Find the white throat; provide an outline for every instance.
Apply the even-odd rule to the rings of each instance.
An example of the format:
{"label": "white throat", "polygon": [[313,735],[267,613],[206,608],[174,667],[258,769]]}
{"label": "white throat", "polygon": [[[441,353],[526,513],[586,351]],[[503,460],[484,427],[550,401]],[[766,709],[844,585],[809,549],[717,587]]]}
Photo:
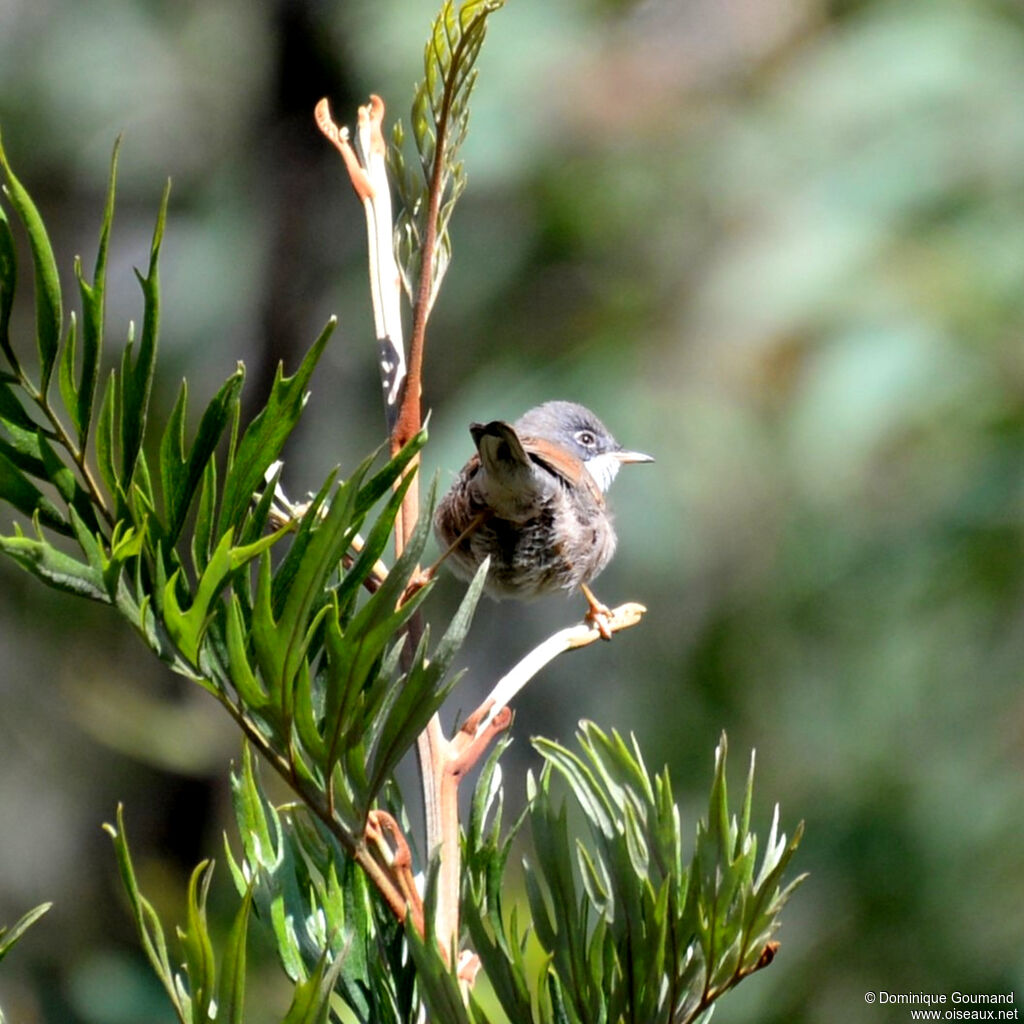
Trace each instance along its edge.
{"label": "white throat", "polygon": [[603,493],[608,491],[622,464],[615,453],[607,452],[594,456],[584,462],[585,467]]}

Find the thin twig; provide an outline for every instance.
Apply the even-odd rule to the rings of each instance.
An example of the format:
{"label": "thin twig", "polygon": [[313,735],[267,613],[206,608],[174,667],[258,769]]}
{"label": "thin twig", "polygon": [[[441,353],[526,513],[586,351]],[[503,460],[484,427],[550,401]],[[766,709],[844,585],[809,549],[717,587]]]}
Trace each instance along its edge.
{"label": "thin twig", "polygon": [[[587,620],[576,625],[561,630],[544,641],[518,662],[516,666],[498,681],[469,721],[479,721],[474,734],[479,735],[489,728],[494,719],[507,708],[516,695],[548,664],[561,654],[582,648],[604,638],[599,627]],[[637,625],[646,611],[643,605],[631,602],[611,610],[606,625],[612,633]]]}
{"label": "thin twig", "polygon": [[87,463],[85,449],[79,449],[50,405],[45,393],[36,389],[29,379],[22,372],[20,381],[41,411],[49,421],[53,429],[55,439],[67,451],[79,472],[93,504],[98,510],[109,527],[113,528],[114,520],[107,506],[102,492],[97,484]]}
{"label": "thin twig", "polygon": [[[218,694],[218,699],[238,725],[247,739],[263,758],[302,801],[323,823],[368,875],[399,921],[403,921],[410,909],[414,907],[419,899],[415,886],[410,884],[401,859],[389,863],[374,852],[373,844],[367,842],[367,836],[355,841],[320,797],[320,792],[306,783],[290,757],[286,758],[274,749],[261,731],[226,694]],[[376,817],[373,822],[367,821],[367,835],[372,837],[373,830],[380,825]],[[420,933],[424,933],[421,909],[419,918],[414,920]]]}

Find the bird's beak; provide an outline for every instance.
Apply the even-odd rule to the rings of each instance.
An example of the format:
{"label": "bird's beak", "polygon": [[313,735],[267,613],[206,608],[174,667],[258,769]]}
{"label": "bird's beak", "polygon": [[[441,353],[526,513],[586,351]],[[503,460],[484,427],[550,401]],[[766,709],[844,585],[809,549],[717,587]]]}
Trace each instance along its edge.
{"label": "bird's beak", "polygon": [[651,463],[656,460],[650,455],[635,451],[623,450],[614,453],[616,459],[622,464],[639,463]]}

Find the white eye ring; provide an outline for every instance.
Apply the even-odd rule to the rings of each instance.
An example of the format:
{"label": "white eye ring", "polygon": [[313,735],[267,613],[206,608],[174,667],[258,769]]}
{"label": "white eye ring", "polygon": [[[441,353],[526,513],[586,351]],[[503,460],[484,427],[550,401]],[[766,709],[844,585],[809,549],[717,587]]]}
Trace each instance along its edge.
{"label": "white eye ring", "polygon": [[596,443],[596,437],[592,430],[586,429],[581,429],[575,433],[575,439],[582,445],[586,447],[593,447]]}

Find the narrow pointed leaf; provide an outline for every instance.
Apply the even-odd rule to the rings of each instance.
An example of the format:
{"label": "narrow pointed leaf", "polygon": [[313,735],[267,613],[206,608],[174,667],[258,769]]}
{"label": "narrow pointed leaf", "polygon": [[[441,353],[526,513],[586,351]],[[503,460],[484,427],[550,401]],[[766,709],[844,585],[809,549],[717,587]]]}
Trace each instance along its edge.
{"label": "narrow pointed leaf", "polygon": [[119,135],[114,145],[111,159],[107,194],[91,286],[84,278],[80,263],[75,268],[82,304],[81,367],[73,419],[79,431],[79,447],[84,447],[91,430],[94,403],[101,359],[105,314],[106,265],[115,201],[117,168],[121,139]]}
{"label": "narrow pointed leaf", "polygon": [[161,438],[159,453],[159,464],[161,484],[164,500],[164,518],[169,524],[172,520],[176,493],[180,485],[180,480],[184,472],[184,441],[188,388],[187,381],[183,380],[176,400],[168,419]]}
{"label": "narrow pointed leaf", "polygon": [[62,402],[71,415],[76,431],[80,433],[80,427],[77,417],[78,410],[75,377],[75,365],[77,345],[77,317],[73,310],[69,317],[69,324],[63,347],[59,358],[58,375],[58,384]]}
{"label": "narrow pointed leaf", "polygon": [[218,477],[216,460],[211,458],[207,462],[203,472],[199,495],[195,524],[191,541],[191,554],[196,572],[201,574],[207,565],[212,553],[212,533],[215,519],[217,495],[217,483]]}
{"label": "narrow pointed leaf", "polygon": [[247,888],[225,943],[220,970],[217,998],[217,1019],[230,1024],[244,1024],[245,1017],[244,1010],[247,967],[247,947],[248,925],[252,904],[252,885]]}
{"label": "narrow pointed leaf", "polygon": [[143,323],[136,354],[134,344],[129,343],[125,349],[120,378],[121,398],[121,457],[120,478],[128,482],[132,479],[140,453],[145,430],[156,359],[160,313],[159,255],[165,227],[170,188],[169,182],[164,191],[151,243],[149,267],[145,276],[136,271],[144,301]]}
{"label": "narrow pointed leaf", "polygon": [[344,961],[339,957],[327,968],[327,953],[326,951],[307,980],[296,985],[294,996],[282,1024],[327,1024],[330,1015],[331,997],[335,983]]}
{"label": "narrow pointed leaf", "polygon": [[279,455],[286,440],[297,422],[306,399],[306,389],[311,375],[336,325],[336,320],[331,318],[293,376],[285,377],[279,367],[266,405],[248,426],[236,450],[226,480],[217,534],[223,534],[229,526],[237,526],[250,502],[253,492],[261,485],[266,470]]}
{"label": "narrow pointed leaf", "polygon": [[35,292],[36,331],[40,363],[40,392],[45,395],[58,351],[62,330],[63,311],[58,271],[51,244],[40,214],[29,194],[12,171],[0,142],[0,161],[7,178],[6,192],[26,231],[33,263]]}
{"label": "narrow pointed leaf", "polygon": [[177,539],[201,481],[206,466],[210,461],[231,419],[244,379],[244,370],[240,365],[220,388],[205,410],[190,450],[171,474],[172,482],[170,493],[165,492],[165,500],[168,504],[168,532],[171,543]]}
{"label": "narrow pointed leaf", "polygon": [[121,489],[119,484],[120,478],[116,468],[115,440],[116,432],[116,423],[115,406],[118,389],[116,373],[112,370],[107,379],[99,416],[95,442],[98,468],[104,483],[111,494],[116,496]]}
{"label": "narrow pointed leaf", "polygon": [[37,424],[28,413],[14,388],[5,382],[0,382],[0,422],[10,425],[27,433],[34,432],[37,428]]}
{"label": "narrow pointed leaf", "polygon": [[30,926],[46,913],[53,905],[49,902],[45,902],[27,912],[9,929],[5,927],[0,927],[0,962],[4,957]]}
{"label": "narrow pointed leaf", "polygon": [[243,548],[231,545],[232,535],[230,531],[223,537],[201,578],[189,608],[183,612],[178,602],[176,588],[180,577],[177,572],[165,585],[163,602],[165,623],[172,638],[185,656],[194,665],[198,664],[199,647],[212,613],[213,602],[232,574],[268,549],[287,532],[283,529]]}
{"label": "narrow pointed leaf", "polygon": [[53,503],[35,486],[4,452],[0,450],[0,499],[8,502],[17,510],[30,517],[38,515],[41,523],[59,532],[67,534],[71,532],[70,526]]}
{"label": "narrow pointed leaf", "polygon": [[15,245],[9,222],[2,206],[0,206],[0,349],[6,357],[12,369],[17,370],[19,364],[10,344],[9,326],[17,280],[17,265]]}
{"label": "narrow pointed leaf", "polygon": [[[254,643],[266,678],[268,667],[276,673],[272,686],[288,691],[306,651],[310,637],[308,630],[311,618],[327,599],[325,588],[328,577],[334,572],[351,541],[351,521],[357,485],[350,481],[338,485],[326,514],[312,530],[283,600],[280,614],[276,622],[268,619],[265,604],[258,618],[254,620]],[[312,512],[305,517],[307,521],[312,517]]]}
{"label": "narrow pointed leaf", "polygon": [[76,511],[81,518],[93,528],[97,525],[95,507],[92,498],[80,482],[75,472],[60,456],[43,434],[39,431],[38,438],[39,449],[46,477],[50,481],[67,504]]}
{"label": "narrow pointed leaf", "polygon": [[130,903],[143,948],[154,970],[161,982],[180,1020],[187,1020],[186,1010],[181,1001],[169,960],[163,927],[153,907],[141,893],[139,889],[125,833],[123,819],[123,807],[118,805],[115,827],[107,823],[104,827],[113,840],[122,881]]}
{"label": "narrow pointed leaf", "polygon": [[206,905],[212,873],[212,862],[205,860],[194,869],[189,881],[187,903],[187,922],[185,928],[178,930],[184,956],[189,985],[193,1021],[198,1022],[213,1018],[215,1012],[216,984],[216,970],[213,946],[207,923]]}
{"label": "narrow pointed leaf", "polygon": [[263,688],[251,667],[246,648],[246,631],[241,606],[237,596],[233,595],[228,605],[226,625],[226,641],[231,681],[246,707],[253,711],[262,712],[269,701],[269,696]]}
{"label": "narrow pointed leaf", "polygon": [[16,466],[28,475],[45,481],[47,476],[40,445],[41,429],[34,423],[27,429],[7,420],[3,425],[7,438],[0,437],[0,452],[4,455]]}
{"label": "narrow pointed leaf", "polygon": [[356,507],[358,515],[362,516],[372,508],[395,484],[406,468],[423,448],[427,440],[427,430],[421,430],[361,488]]}

